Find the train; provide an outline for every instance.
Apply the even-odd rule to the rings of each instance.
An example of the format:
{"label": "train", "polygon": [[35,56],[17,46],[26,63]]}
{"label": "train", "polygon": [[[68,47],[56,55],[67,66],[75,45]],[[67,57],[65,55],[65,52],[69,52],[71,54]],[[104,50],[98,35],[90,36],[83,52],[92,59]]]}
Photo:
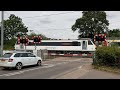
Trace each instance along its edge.
{"label": "train", "polygon": [[74,40],[70,39],[72,40],[68,40],[62,39],[64,40],[41,40],[41,43],[34,43],[33,40],[29,40],[29,43],[27,45],[21,44],[20,44],[16,42],[15,46],[15,50],[24,50],[31,51],[38,50],[42,50],[46,49],[48,52],[48,53],[52,55],[52,54],[56,55],[54,54],[58,55],[59,53],[59,55],[70,54],[79,54],[77,55],[82,54],[91,54],[95,52],[96,48],[96,46],[90,38],[85,38],[78,40],[72,39]]}

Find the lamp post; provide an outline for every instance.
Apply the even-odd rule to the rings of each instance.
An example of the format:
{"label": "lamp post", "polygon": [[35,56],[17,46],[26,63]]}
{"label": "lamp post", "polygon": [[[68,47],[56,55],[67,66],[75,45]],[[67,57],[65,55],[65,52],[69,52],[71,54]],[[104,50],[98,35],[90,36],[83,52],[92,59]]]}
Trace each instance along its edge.
{"label": "lamp post", "polygon": [[4,11],[1,11],[1,56],[3,56],[3,40],[4,34],[3,36],[4,32]]}

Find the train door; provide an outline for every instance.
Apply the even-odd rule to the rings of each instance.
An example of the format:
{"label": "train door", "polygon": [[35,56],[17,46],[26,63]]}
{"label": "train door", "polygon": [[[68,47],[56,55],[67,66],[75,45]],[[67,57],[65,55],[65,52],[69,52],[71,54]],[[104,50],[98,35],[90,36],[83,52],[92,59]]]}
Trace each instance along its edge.
{"label": "train door", "polygon": [[82,41],[82,50],[86,50],[87,48],[87,41]]}

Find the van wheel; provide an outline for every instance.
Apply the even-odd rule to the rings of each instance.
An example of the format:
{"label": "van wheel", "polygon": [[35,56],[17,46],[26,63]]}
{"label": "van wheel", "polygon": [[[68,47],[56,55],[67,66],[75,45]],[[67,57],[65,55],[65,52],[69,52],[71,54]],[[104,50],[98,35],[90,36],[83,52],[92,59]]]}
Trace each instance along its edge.
{"label": "van wheel", "polygon": [[37,65],[37,66],[41,66],[42,65],[41,60],[38,60]]}
{"label": "van wheel", "polygon": [[18,62],[20,63],[17,63],[15,68],[18,70],[22,69],[22,63]]}

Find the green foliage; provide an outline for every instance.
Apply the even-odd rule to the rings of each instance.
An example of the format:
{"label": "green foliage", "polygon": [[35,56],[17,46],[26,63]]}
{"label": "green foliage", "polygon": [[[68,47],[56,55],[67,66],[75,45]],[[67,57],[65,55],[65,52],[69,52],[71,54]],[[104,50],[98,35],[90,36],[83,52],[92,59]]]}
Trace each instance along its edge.
{"label": "green foliage", "polygon": [[111,47],[98,47],[96,51],[95,50],[95,55],[94,59],[93,64],[98,65],[106,65],[110,66],[113,65],[111,66],[120,65],[120,48],[116,47],[117,46],[113,46]]}
{"label": "green foliage", "polygon": [[14,46],[17,40],[18,39],[13,38],[10,40],[5,42],[4,46],[4,50],[14,50]]}
{"label": "green foliage", "polygon": [[111,42],[110,45],[113,46],[119,47],[120,45],[120,43],[118,42]]}
{"label": "green foliage", "polygon": [[81,38],[86,37],[87,38],[88,37],[93,38],[93,35],[96,33],[105,33],[103,32],[108,30],[109,23],[107,19],[106,18],[107,15],[106,14],[104,11],[83,11],[82,14],[83,14],[82,17],[77,19],[75,23],[72,27],[73,32],[74,31],[79,30],[80,36],[79,34],[79,38],[83,37]]}
{"label": "green foliage", "polygon": [[[26,27],[22,21],[22,19],[20,17],[16,16],[13,14],[11,14],[7,20],[4,20],[4,50],[13,50],[14,48],[15,43],[17,40],[16,36],[17,38],[18,34],[20,36],[27,35],[26,32],[28,32],[28,28]],[[44,39],[42,40],[47,40],[48,39],[45,35],[32,33],[33,34],[27,36],[30,37],[31,40],[33,35],[34,37],[35,35],[40,36]],[[0,37],[1,35],[1,26],[0,28]],[[0,38],[0,43],[1,41],[1,36]]]}
{"label": "green foliage", "polygon": [[[21,18],[18,17],[13,14],[11,14],[7,20],[4,20],[4,42],[12,39],[13,38],[15,38],[18,34],[18,33],[22,36],[23,35],[28,31],[26,26],[24,26],[24,25]],[[0,27],[0,31],[1,33],[1,29]]]}
{"label": "green foliage", "polygon": [[120,29],[114,29],[109,31],[108,30],[108,35],[106,36],[113,37],[120,37]]}
{"label": "green foliage", "polygon": [[45,35],[32,33],[31,34],[27,36],[29,37],[27,38],[32,39],[33,36],[41,36],[42,38],[42,40],[47,40],[50,39],[45,36]]}
{"label": "green foliage", "polygon": [[[22,19],[17,16],[16,16],[13,14],[11,14],[7,20],[4,20],[4,38],[3,36],[4,40],[4,49],[7,50],[5,49],[9,50],[14,49],[14,45],[16,41],[16,39],[15,39],[19,33],[20,36],[25,35],[28,30],[26,26],[23,24]],[[0,37],[1,35],[1,26],[0,28]],[[1,36],[0,38],[0,43],[1,41]]]}

